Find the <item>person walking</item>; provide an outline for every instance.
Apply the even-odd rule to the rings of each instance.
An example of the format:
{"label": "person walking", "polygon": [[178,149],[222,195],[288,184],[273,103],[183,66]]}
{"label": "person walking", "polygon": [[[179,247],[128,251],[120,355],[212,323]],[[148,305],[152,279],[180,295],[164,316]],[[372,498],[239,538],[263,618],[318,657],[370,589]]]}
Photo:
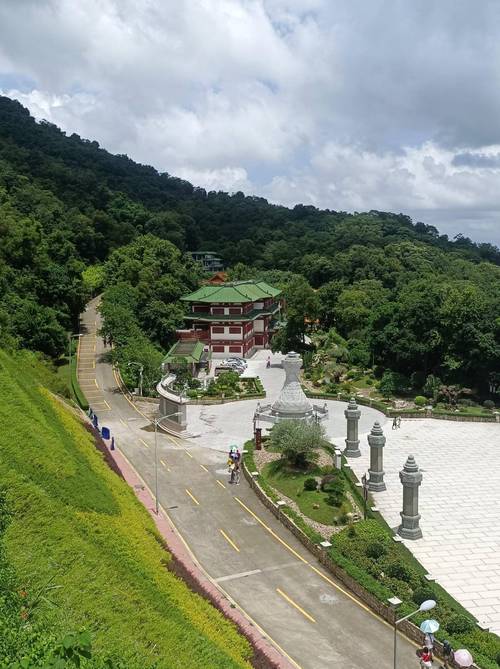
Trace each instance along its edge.
{"label": "person walking", "polygon": [[397,424],[397,417],[394,417],[393,419],[392,426],[392,430],[393,430],[397,429],[398,425]]}
{"label": "person walking", "polygon": [[431,650],[426,646],[424,646],[419,656],[421,669],[432,669],[433,663],[433,659]]}
{"label": "person walking", "polygon": [[401,423],[402,419],[401,416],[398,416],[397,419],[397,428],[400,428],[401,427]]}
{"label": "person walking", "polygon": [[453,654],[453,650],[451,645],[449,641],[445,640],[443,643],[443,669],[448,669],[452,666]]}
{"label": "person walking", "polygon": [[266,368],[270,368],[271,364],[271,360],[270,356],[267,357]]}

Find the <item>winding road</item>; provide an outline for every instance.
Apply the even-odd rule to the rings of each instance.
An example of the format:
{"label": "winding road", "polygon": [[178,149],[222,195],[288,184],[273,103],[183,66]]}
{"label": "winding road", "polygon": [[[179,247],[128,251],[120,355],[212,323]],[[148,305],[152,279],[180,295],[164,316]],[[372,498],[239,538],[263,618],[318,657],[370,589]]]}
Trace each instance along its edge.
{"label": "winding road", "polygon": [[[237,486],[228,484],[225,454],[159,432],[158,437],[158,487],[161,512],[166,514],[205,571],[218,586],[233,599],[247,616],[259,626],[292,666],[298,669],[322,669],[326,667],[349,669],[390,668],[392,664],[392,629],[334,580],[307,551],[262,505],[244,480]],[[101,359],[106,349],[96,333],[99,328],[96,297],[88,306],[81,318],[82,334],[79,347],[78,375],[80,384],[101,425],[109,427],[118,447],[148,487],[155,490],[154,430],[150,420],[121,393],[112,366]],[[398,647],[398,667],[405,669],[416,666],[415,649],[404,637],[400,637]]]}

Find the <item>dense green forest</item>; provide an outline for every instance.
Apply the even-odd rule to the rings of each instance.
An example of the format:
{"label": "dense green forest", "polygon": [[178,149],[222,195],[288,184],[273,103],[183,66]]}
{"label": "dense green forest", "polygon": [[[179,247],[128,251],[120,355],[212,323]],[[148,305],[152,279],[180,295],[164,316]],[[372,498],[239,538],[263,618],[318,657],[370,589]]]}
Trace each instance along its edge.
{"label": "dense green forest", "polygon": [[125,156],[113,156],[94,142],[65,134],[50,122],[36,122],[18,102],[0,97],[0,332],[3,345],[27,347],[56,358],[65,349],[67,332],[77,324],[77,317],[90,293],[105,288],[103,307],[108,335],[119,343],[116,354],[125,360],[134,346],[134,357],[146,358],[153,371],[183,318],[178,296],[196,285],[201,275],[185,253],[190,250],[216,250],[221,254],[234,278],[261,275],[285,288],[289,321],[275,342],[283,348],[306,348],[311,327],[321,332],[313,340],[334,354],[339,345],[350,365],[373,366],[379,375],[388,371],[401,386],[422,387],[429,375],[446,383],[467,385],[487,397],[490,384],[497,382],[500,369],[500,250],[489,244],[477,244],[459,235],[452,241],[432,226],[413,222],[406,215],[372,211],[358,215],[301,205],[291,209],[270,204],[263,198],[207,191],[147,166],[138,165]]}

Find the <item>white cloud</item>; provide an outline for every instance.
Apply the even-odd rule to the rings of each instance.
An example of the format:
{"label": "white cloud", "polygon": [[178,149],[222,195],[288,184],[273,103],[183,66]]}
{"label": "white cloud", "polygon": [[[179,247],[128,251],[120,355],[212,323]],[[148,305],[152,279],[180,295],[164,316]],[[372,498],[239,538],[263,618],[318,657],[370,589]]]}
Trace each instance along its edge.
{"label": "white cloud", "polygon": [[386,209],[413,213],[446,229],[500,242],[500,232],[493,229],[500,207],[495,160],[472,160],[469,156],[495,156],[500,150],[500,89],[498,81],[500,6],[492,0],[483,0],[480,7],[463,0],[444,0],[431,6],[399,0],[209,0],[181,0],[171,4],[156,0],[23,0],[4,0],[0,5],[0,79],[36,82],[32,87],[13,89],[11,82],[5,92],[25,103],[36,116],[56,123],[66,130],[97,141],[103,146],[207,187],[253,192],[287,204],[305,202],[342,210]]}

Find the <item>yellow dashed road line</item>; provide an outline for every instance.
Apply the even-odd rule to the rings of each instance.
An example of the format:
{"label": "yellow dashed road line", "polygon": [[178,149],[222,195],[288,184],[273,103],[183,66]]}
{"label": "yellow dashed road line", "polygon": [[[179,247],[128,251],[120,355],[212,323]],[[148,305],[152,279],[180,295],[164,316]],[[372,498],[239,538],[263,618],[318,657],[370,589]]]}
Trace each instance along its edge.
{"label": "yellow dashed road line", "polygon": [[197,505],[201,504],[198,501],[188,489],[185,489],[186,492],[189,496],[195,503]]}
{"label": "yellow dashed road line", "polygon": [[216,480],[216,483],[223,488],[226,489],[226,487],[220,480]]}
{"label": "yellow dashed road line", "polygon": [[280,589],[278,587],[276,590],[280,595],[303,615],[309,620],[313,623],[316,623],[315,619],[309,614],[293,600]]}
{"label": "yellow dashed road line", "polygon": [[290,546],[269,527],[250,509],[238,498],[234,497],[235,501],[236,501],[249,513],[276,539],[285,547],[296,557],[305,564],[309,564],[307,560],[306,560]]}
{"label": "yellow dashed road line", "polygon": [[222,535],[226,540],[232,547],[235,551],[240,552],[240,550],[238,547],[222,529],[219,529],[219,530]]}

